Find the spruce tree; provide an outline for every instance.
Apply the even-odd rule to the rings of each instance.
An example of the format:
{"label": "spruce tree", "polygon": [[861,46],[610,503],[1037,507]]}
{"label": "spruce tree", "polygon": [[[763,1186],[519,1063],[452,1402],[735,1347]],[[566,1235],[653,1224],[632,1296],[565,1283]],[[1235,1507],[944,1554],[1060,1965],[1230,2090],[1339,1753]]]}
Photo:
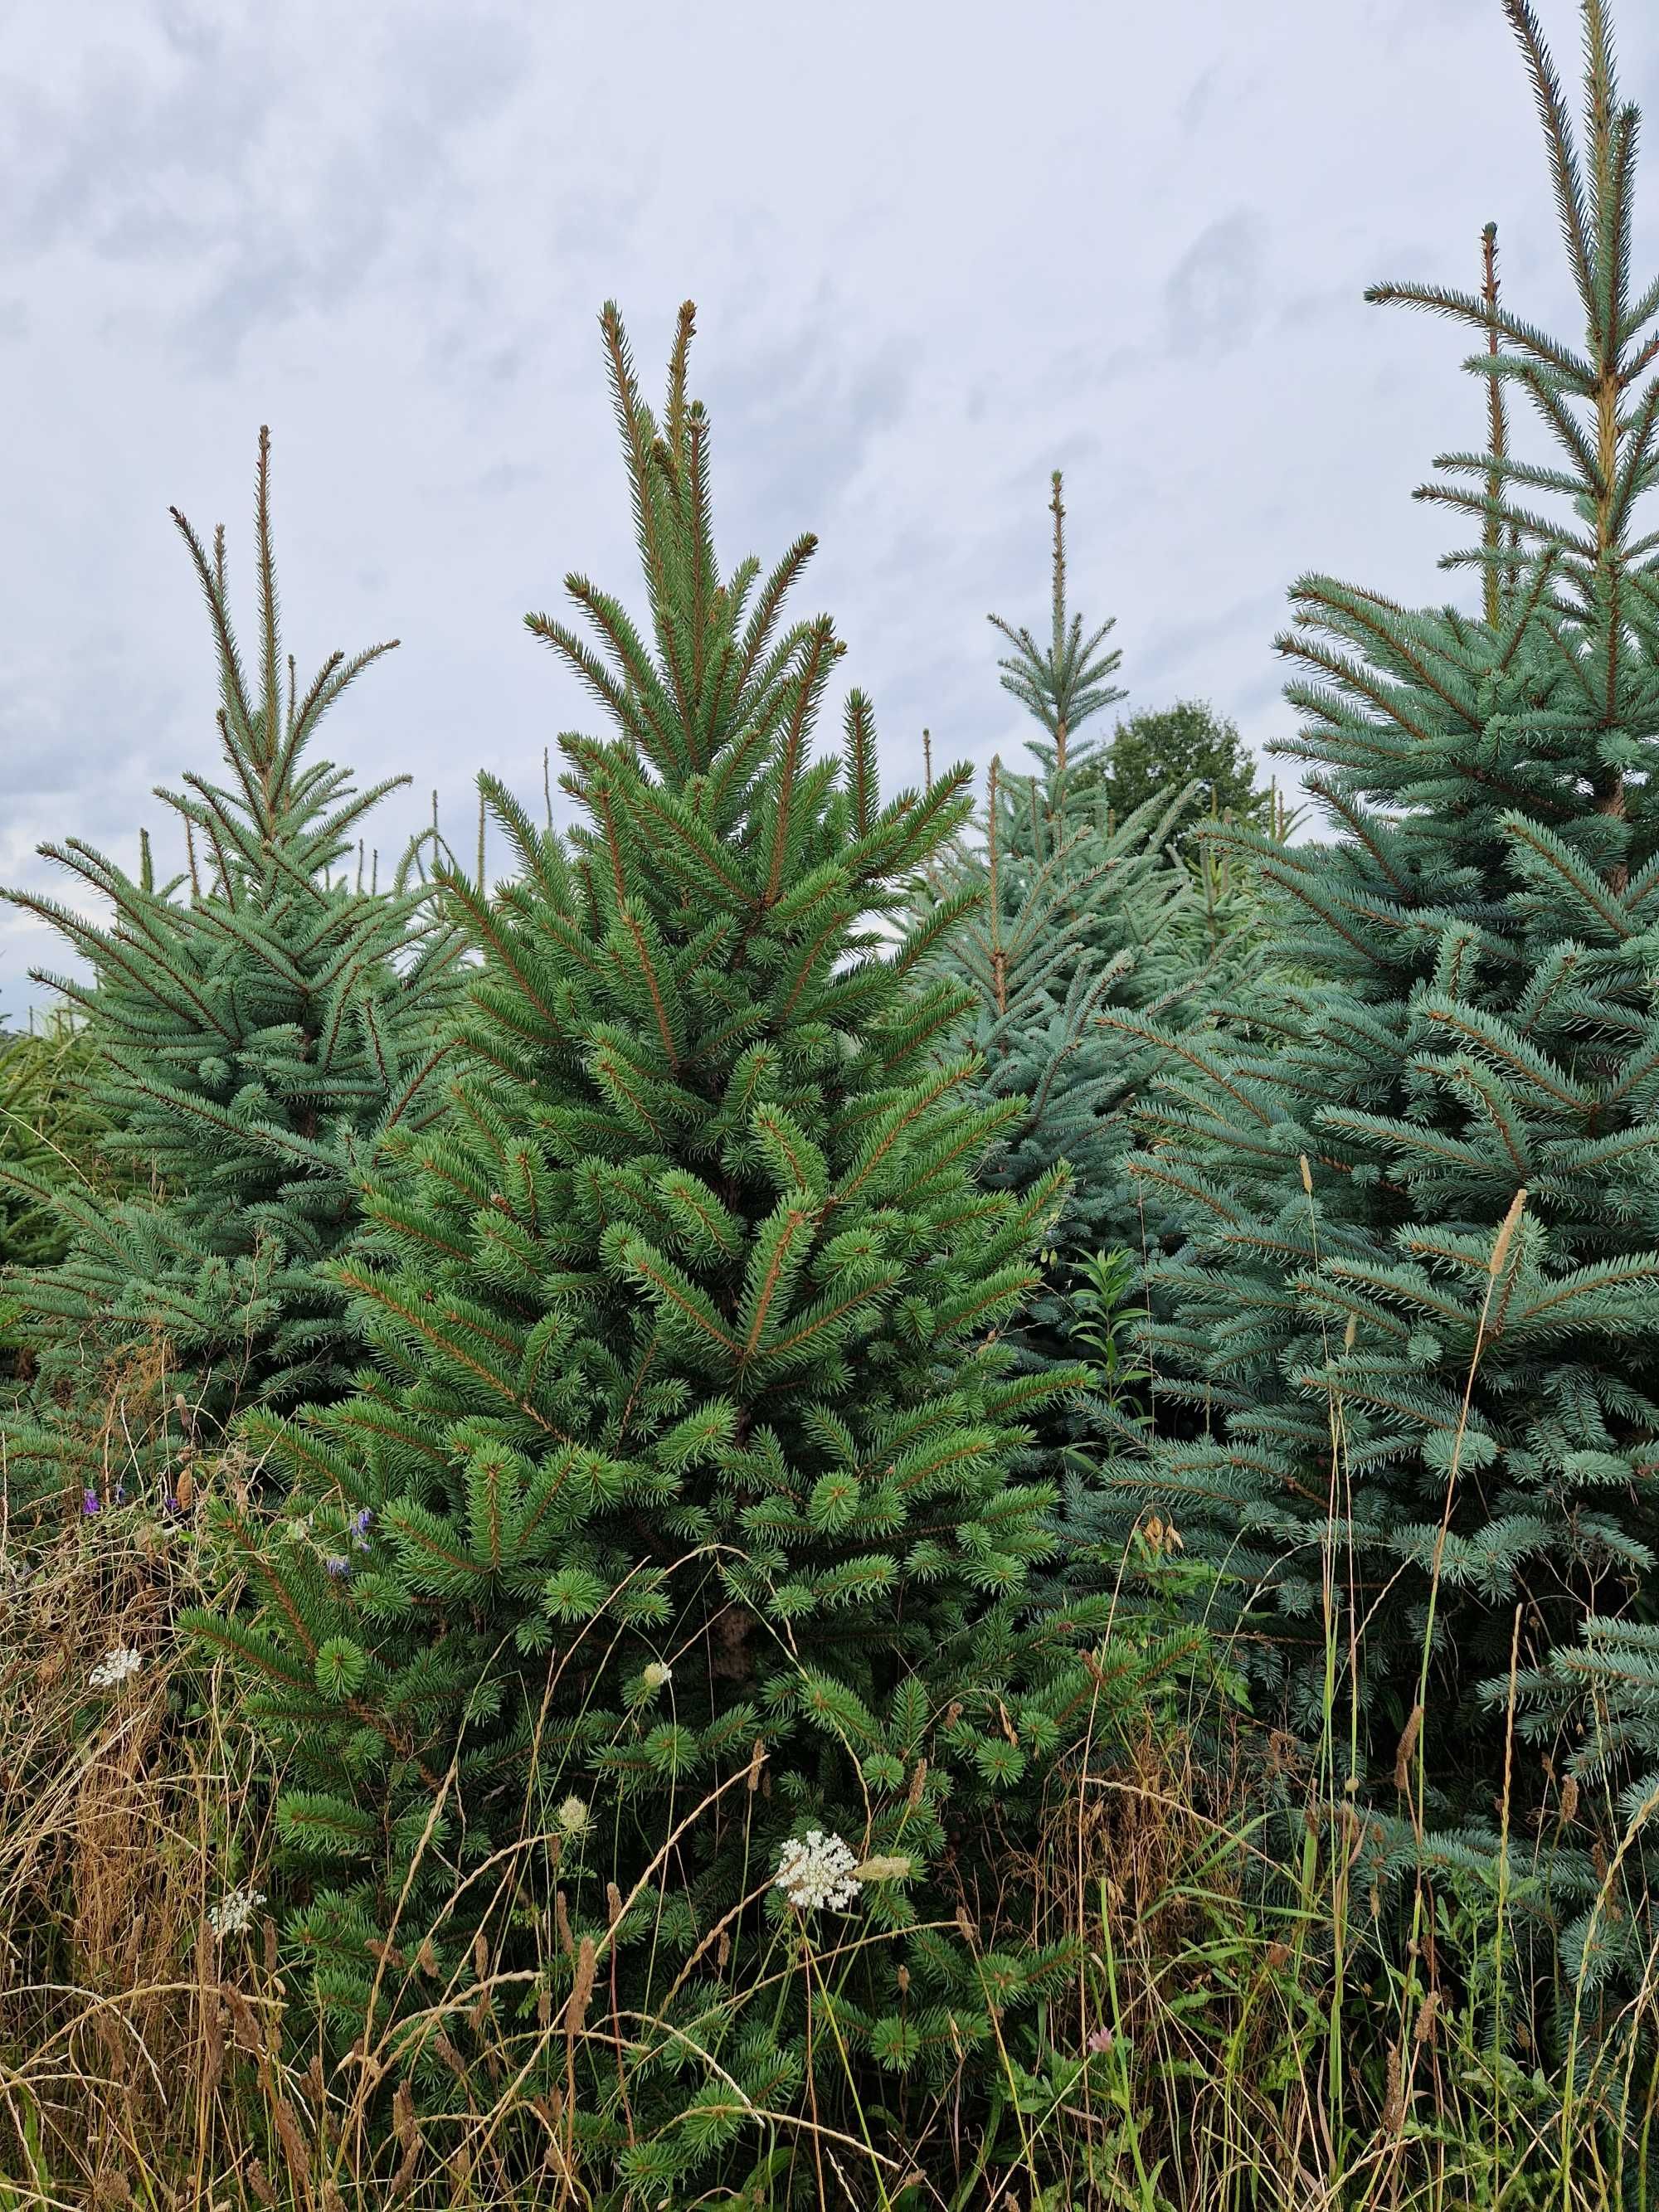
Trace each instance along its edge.
{"label": "spruce tree", "polygon": [[[19,1168],[50,1188],[67,1182],[88,1192],[111,1192],[119,1186],[98,1146],[106,1126],[88,1096],[91,1054],[76,1024],[57,1012],[0,1037],[0,1164]],[[49,1205],[0,1188],[0,1267],[35,1267],[61,1260],[67,1244],[63,1222]]]}
{"label": "spruce tree", "polygon": [[1068,611],[1063,474],[1057,470],[1052,474],[1049,510],[1052,519],[1050,635],[1047,649],[1039,646],[1032,631],[994,614],[988,618],[1013,650],[998,663],[1003,689],[1021,703],[1046,734],[1030,742],[1046,779],[1080,776],[1099,765],[1099,742],[1080,738],[1085,723],[1127,695],[1110,681],[1121,664],[1121,651],[1105,643],[1116,626],[1113,617],[1086,634],[1082,615]]}
{"label": "spruce tree", "polygon": [[[454,2099],[433,2044],[426,1993],[480,1974],[527,1977],[523,2097],[565,2090],[566,2045],[533,2025],[584,2011],[598,1977],[629,2042],[580,2045],[582,2154],[664,2187],[744,2127],[740,2115],[653,2132],[684,2106],[788,2103],[812,2049],[800,1978],[779,1952],[796,1861],[861,1867],[847,1894],[871,1936],[832,2004],[842,2048],[948,2075],[993,2033],[970,1948],[915,1925],[928,1869],[975,1848],[975,1808],[1056,1741],[1063,1712],[1099,1693],[1065,1650],[1088,1613],[1024,1625],[1021,1590],[1046,1550],[1052,1488],[1017,1479],[1030,1414],[1078,1374],[1018,1375],[1000,1331],[1035,1279],[1029,1255],[1064,1196],[1057,1170],[1018,1199],[975,1184],[975,1162],[1015,1109],[978,1101],[971,1056],[938,1057],[964,994],[924,966],[971,891],[912,921],[912,880],[964,817],[967,770],[881,802],[870,702],[848,696],[841,753],[812,757],[813,728],[842,651],[828,618],[782,623],[813,540],[721,576],[711,534],[708,419],[686,390],[690,307],[683,309],[660,419],[643,403],[615,307],[601,325],[635,516],[649,619],[577,574],[565,588],[595,641],[544,615],[529,623],[599,703],[612,734],[560,739],[574,827],[540,829],[499,784],[483,784],[520,872],[497,894],[447,878],[481,949],[443,1126],[398,1135],[370,1185],[367,1241],[329,1267],[374,1357],[353,1397],[290,1422],[258,1413],[246,1432],[294,1486],[288,1536],[272,1547],[232,1507],[225,1527],[267,1597],[259,1621],[197,1624],[239,1662],[291,1768],[278,1811],[291,1954],[304,1960],[328,2033],[360,2035],[371,1993],[394,2021],[417,2105]],[[1033,1960],[1008,1961],[1002,1999],[1015,2013],[1044,1984]]]}
{"label": "spruce tree", "polygon": [[[1367,295],[1448,317],[1474,332],[1489,407],[1486,449],[1445,454],[1425,496],[1478,523],[1480,543],[1446,562],[1479,579],[1480,605],[1414,611],[1319,574],[1298,582],[1285,638],[1304,730],[1286,745],[1335,828],[1333,842],[1281,848],[1235,830],[1282,915],[1286,957],[1308,979],[1255,1004],[1251,1034],[1185,1042],[1185,1068],[1164,1079],[1136,1174],[1184,1215],[1190,1241],[1157,1286],[1173,1310],[1151,1334],[1161,1426],[1187,1438],[1107,1471],[1132,1511],[1152,1502],[1212,1563],[1252,1633],[1239,1650],[1261,1669],[1289,1663],[1291,1717],[1307,1734],[1333,1729],[1341,1766],[1418,1826],[1465,1822],[1469,1849],[1487,1851],[1504,1771],[1502,1716],[1516,1620],[1521,1667],[1549,1676],[1587,1618],[1638,1595],[1659,1536],[1651,1471],[1659,1462],[1659,1014],[1653,981],[1659,889],[1659,566],[1644,500],[1656,474],[1659,284],[1637,296],[1629,273],[1636,113],[1619,100],[1606,18],[1587,0],[1583,151],[1526,0],[1504,0],[1540,106],[1558,210],[1586,334],[1577,346],[1516,317],[1499,299],[1492,233],[1480,291],[1389,283]],[[1541,462],[1513,450],[1508,402],[1526,403],[1554,447]],[[1110,1013],[1133,1038],[1158,1042],[1158,1025]],[[1536,1768],[1514,1771],[1517,1827]]]}
{"label": "spruce tree", "polygon": [[361,825],[401,776],[356,793],[347,770],[312,755],[325,714],[389,646],[330,657],[304,688],[282,645],[270,512],[270,442],[261,430],[256,496],[256,655],[250,671],[232,624],[223,529],[208,551],[181,514],[173,512],[206,601],[217,666],[219,774],[185,773],[180,790],[156,793],[184,827],[187,866],[158,881],[146,836],[137,875],[75,837],[40,848],[108,910],[104,921],[33,891],[4,895],[54,927],[85,965],[82,976],[40,975],[75,1013],[88,1107],[106,1126],[102,1142],[133,1189],[113,1201],[21,1161],[0,1167],[11,1199],[61,1223],[68,1249],[56,1263],[25,1268],[8,1285],[34,1380],[4,1433],[12,1498],[70,1496],[96,1510],[107,1490],[164,1474],[179,1451],[221,1438],[242,1407],[330,1396],[350,1370],[342,1306],[315,1271],[356,1226],[360,1185],[380,1139],[431,1110],[425,1085],[443,1051],[440,1018],[454,993],[463,939],[434,913],[416,847],[385,890],[365,882]]}
{"label": "spruce tree", "polygon": [[[1156,790],[1127,817],[1115,817],[1103,778],[1109,752],[1085,725],[1125,695],[1111,683],[1121,654],[1106,648],[1111,622],[1091,630],[1068,607],[1063,478],[1052,477],[1051,632],[1045,646],[1026,628],[989,618],[1013,649],[999,665],[1004,689],[1021,702],[1043,734],[1030,740],[1035,768],[1010,774],[994,759],[975,831],[923,885],[923,908],[974,890],[979,903],[965,927],[947,939],[939,959],[972,994],[960,1038],[980,1056],[983,1095],[1017,1109],[985,1169],[989,1183],[1022,1195],[1065,1166],[1072,1180],[1052,1237],[1046,1280],[1021,1317],[1018,1340],[1035,1361],[1066,1358],[1073,1292],[1096,1255],[1122,1250],[1139,1261],[1161,1230],[1124,1170],[1133,1139],[1132,1115],[1164,1051],[1102,1024],[1103,1010],[1117,1006],[1182,1029],[1236,985],[1252,953],[1251,933],[1237,911],[1223,914],[1215,872],[1176,859],[1169,846],[1192,794],[1184,786]],[[1074,1417],[1056,1408],[1050,1412],[1071,1434]]]}

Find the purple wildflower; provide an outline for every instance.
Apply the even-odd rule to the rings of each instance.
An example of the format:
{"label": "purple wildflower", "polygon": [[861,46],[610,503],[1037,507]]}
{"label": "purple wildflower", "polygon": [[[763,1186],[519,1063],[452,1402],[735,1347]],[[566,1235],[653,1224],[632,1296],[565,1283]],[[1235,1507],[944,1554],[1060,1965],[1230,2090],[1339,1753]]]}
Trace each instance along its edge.
{"label": "purple wildflower", "polygon": [[82,1513],[88,1516],[98,1514],[101,1509],[100,1498],[95,1489],[88,1486],[83,1492]]}
{"label": "purple wildflower", "polygon": [[368,1530],[374,1516],[371,1509],[365,1507],[354,1516],[351,1523],[355,1547],[366,1550],[368,1547]]}
{"label": "purple wildflower", "polygon": [[331,1577],[337,1579],[348,1576],[350,1571],[350,1562],[346,1557],[337,1554],[330,1554],[324,1559],[325,1570]]}

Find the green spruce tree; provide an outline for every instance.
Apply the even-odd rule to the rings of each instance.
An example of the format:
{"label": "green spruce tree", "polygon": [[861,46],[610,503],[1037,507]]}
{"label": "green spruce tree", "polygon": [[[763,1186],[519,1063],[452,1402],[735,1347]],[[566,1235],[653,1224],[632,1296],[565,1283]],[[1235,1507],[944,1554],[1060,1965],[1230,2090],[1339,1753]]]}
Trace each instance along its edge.
{"label": "green spruce tree", "polygon": [[346,770],[311,756],[323,716],[388,646],[328,659],[304,689],[282,646],[269,504],[269,437],[261,431],[256,501],[257,653],[250,672],[232,625],[222,530],[210,552],[174,510],[207,605],[218,664],[220,773],[187,772],[180,791],[157,793],[184,825],[187,868],[158,882],[146,836],[137,876],[76,838],[40,848],[108,910],[104,921],[33,891],[5,896],[52,925],[84,963],[83,976],[40,975],[77,1015],[76,1052],[112,1161],[136,1187],[115,1201],[24,1160],[0,1165],[10,1200],[60,1224],[68,1249],[54,1263],[23,1269],[8,1285],[33,1381],[4,1432],[8,1483],[13,1499],[69,1496],[96,1511],[112,1492],[155,1479],[170,1487],[179,1450],[222,1438],[241,1407],[327,1396],[339,1389],[353,1359],[338,1300],[315,1272],[356,1225],[360,1189],[380,1140],[431,1110],[425,1085],[443,1051],[440,1019],[454,994],[463,940],[434,911],[415,848],[385,891],[364,882],[360,825],[400,777],[357,793]]}
{"label": "green spruce tree", "polygon": [[[686,389],[690,307],[683,309],[660,419],[642,401],[616,309],[601,317],[649,611],[646,624],[579,574],[566,591],[598,642],[543,615],[529,623],[599,702],[612,734],[561,738],[574,828],[541,830],[499,785],[484,786],[520,872],[495,897],[449,878],[482,951],[443,1127],[400,1136],[370,1189],[368,1241],[329,1268],[374,1358],[354,1397],[290,1423],[257,1414],[248,1435],[295,1486],[289,1538],[270,1550],[232,1509],[226,1528],[267,1597],[260,1620],[197,1623],[240,1663],[290,1766],[276,1816],[293,1899],[285,1940],[341,2045],[363,2033],[367,2007],[395,2021],[416,2106],[454,2104],[427,1999],[456,1978],[523,1975],[522,2104],[579,2083],[583,2172],[672,2190],[735,2135],[756,2154],[741,2105],[793,2106],[809,2063],[825,2111],[862,2058],[948,2076],[994,2035],[971,1944],[919,1924],[952,1915],[934,1886],[976,1852],[980,1813],[1099,1691],[1066,1650],[1090,1616],[1024,1622],[1026,1573],[1048,1550],[1052,1488],[1017,1479],[1030,1414],[1078,1374],[1018,1375],[1000,1332],[1034,1281],[1029,1255],[1064,1198],[1058,1169],[1018,1199],[976,1185],[975,1164],[1014,1109],[978,1101],[970,1056],[938,1057],[964,994],[924,964],[971,891],[908,923],[912,880],[963,819],[967,770],[881,802],[869,702],[850,694],[841,753],[812,757],[813,728],[841,651],[828,619],[781,623],[813,540],[721,576],[710,531],[708,420]],[[814,2029],[792,1944],[840,1923],[863,1930],[853,1966]],[[1055,1962],[1024,1956],[999,1968],[1011,2023]],[[575,2045],[540,2029],[593,2003],[617,2025]],[[813,1919],[822,1876],[858,1919]]]}
{"label": "green spruce tree", "polygon": [[[1170,1315],[1150,1333],[1162,1426],[1187,1438],[1107,1471],[1133,1512],[1153,1504],[1212,1565],[1252,1634],[1239,1647],[1261,1669],[1286,1666],[1293,1724],[1334,1742],[1331,1788],[1352,1779],[1411,1829],[1490,1862],[1504,1776],[1509,1654],[1553,1679],[1588,1619],[1638,1595],[1659,1540],[1659,1006],[1653,987],[1659,917],[1659,567],[1644,498],[1656,478],[1659,284],[1637,295],[1630,275],[1636,114],[1617,97],[1608,27],[1598,0],[1584,0],[1587,118],[1582,154],[1535,20],[1524,0],[1504,0],[1536,94],[1584,340],[1575,346],[1513,315],[1498,298],[1491,233],[1481,290],[1387,283],[1368,295],[1447,316],[1475,333],[1490,413],[1486,450],[1447,454],[1425,495],[1480,524],[1480,544],[1448,561],[1480,578],[1479,608],[1416,611],[1320,575],[1297,584],[1287,653],[1304,732],[1285,745],[1336,828],[1334,842],[1280,848],[1234,830],[1281,912],[1287,957],[1308,980],[1255,1005],[1253,1031],[1188,1043],[1182,1073],[1164,1079],[1136,1172],[1186,1218],[1190,1242],[1158,1284]],[[1542,461],[1512,450],[1506,401],[1526,402],[1554,448]],[[1515,1767],[1514,1826],[1525,1820],[1538,1766]],[[1554,1861],[1555,1905],[1583,1876],[1568,1855]],[[1158,1026],[1111,1013],[1133,1039],[1158,1042]]]}

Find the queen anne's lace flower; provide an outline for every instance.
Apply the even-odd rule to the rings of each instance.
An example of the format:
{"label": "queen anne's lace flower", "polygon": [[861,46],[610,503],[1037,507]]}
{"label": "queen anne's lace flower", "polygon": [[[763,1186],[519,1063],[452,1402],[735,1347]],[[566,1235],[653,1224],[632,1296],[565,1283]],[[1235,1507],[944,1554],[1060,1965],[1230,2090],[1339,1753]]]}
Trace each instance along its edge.
{"label": "queen anne's lace flower", "polygon": [[660,1690],[668,1685],[672,1677],[672,1666],[661,1662],[653,1662],[646,1665],[642,1671],[641,1679],[646,1687],[653,1692]]}
{"label": "queen anne's lace flower", "polygon": [[143,1662],[142,1655],[134,1648],[117,1645],[90,1669],[88,1679],[90,1686],[101,1689],[117,1686],[141,1669]]}
{"label": "queen anne's lace flower", "polygon": [[812,1828],[802,1838],[790,1839],[782,1848],[775,1881],[797,1909],[804,1912],[817,1910],[845,1911],[852,1905],[861,1886],[854,1870],[858,1863],[853,1851],[842,1838]]}
{"label": "queen anne's lace flower", "polygon": [[245,1886],[232,1890],[216,1905],[210,1908],[207,1917],[210,1927],[215,1936],[222,1940],[227,1936],[245,1933],[251,1927],[255,1912],[266,1900],[264,1893]]}
{"label": "queen anne's lace flower", "polygon": [[562,1801],[557,1808],[556,1817],[559,1826],[565,1834],[574,1838],[584,1833],[591,1824],[590,1807],[580,1798],[573,1795]]}

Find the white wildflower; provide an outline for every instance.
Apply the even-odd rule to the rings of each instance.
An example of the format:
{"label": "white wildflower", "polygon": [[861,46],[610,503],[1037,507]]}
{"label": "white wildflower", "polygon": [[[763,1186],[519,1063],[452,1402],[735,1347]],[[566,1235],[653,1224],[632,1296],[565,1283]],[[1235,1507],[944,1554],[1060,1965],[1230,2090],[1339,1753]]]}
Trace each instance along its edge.
{"label": "white wildflower", "polygon": [[140,1670],[143,1663],[143,1656],[135,1648],[118,1645],[112,1648],[90,1669],[88,1679],[90,1686],[101,1689],[117,1686]]}
{"label": "white wildflower", "polygon": [[652,1662],[642,1669],[641,1679],[646,1688],[653,1693],[665,1687],[672,1679],[672,1668],[665,1662]]}
{"label": "white wildflower", "polygon": [[818,1910],[845,1911],[852,1905],[861,1886],[855,1870],[858,1863],[854,1852],[842,1838],[812,1828],[802,1838],[792,1839],[782,1847],[775,1882],[799,1911]]}
{"label": "white wildflower", "polygon": [[216,1905],[210,1908],[207,1917],[210,1930],[218,1939],[246,1932],[252,1925],[255,1912],[266,1900],[264,1894],[244,1885],[232,1890]]}
{"label": "white wildflower", "polygon": [[566,1835],[574,1838],[583,1834],[590,1826],[591,1815],[589,1806],[578,1796],[573,1795],[567,1797],[557,1808],[556,1816],[558,1825]]}

